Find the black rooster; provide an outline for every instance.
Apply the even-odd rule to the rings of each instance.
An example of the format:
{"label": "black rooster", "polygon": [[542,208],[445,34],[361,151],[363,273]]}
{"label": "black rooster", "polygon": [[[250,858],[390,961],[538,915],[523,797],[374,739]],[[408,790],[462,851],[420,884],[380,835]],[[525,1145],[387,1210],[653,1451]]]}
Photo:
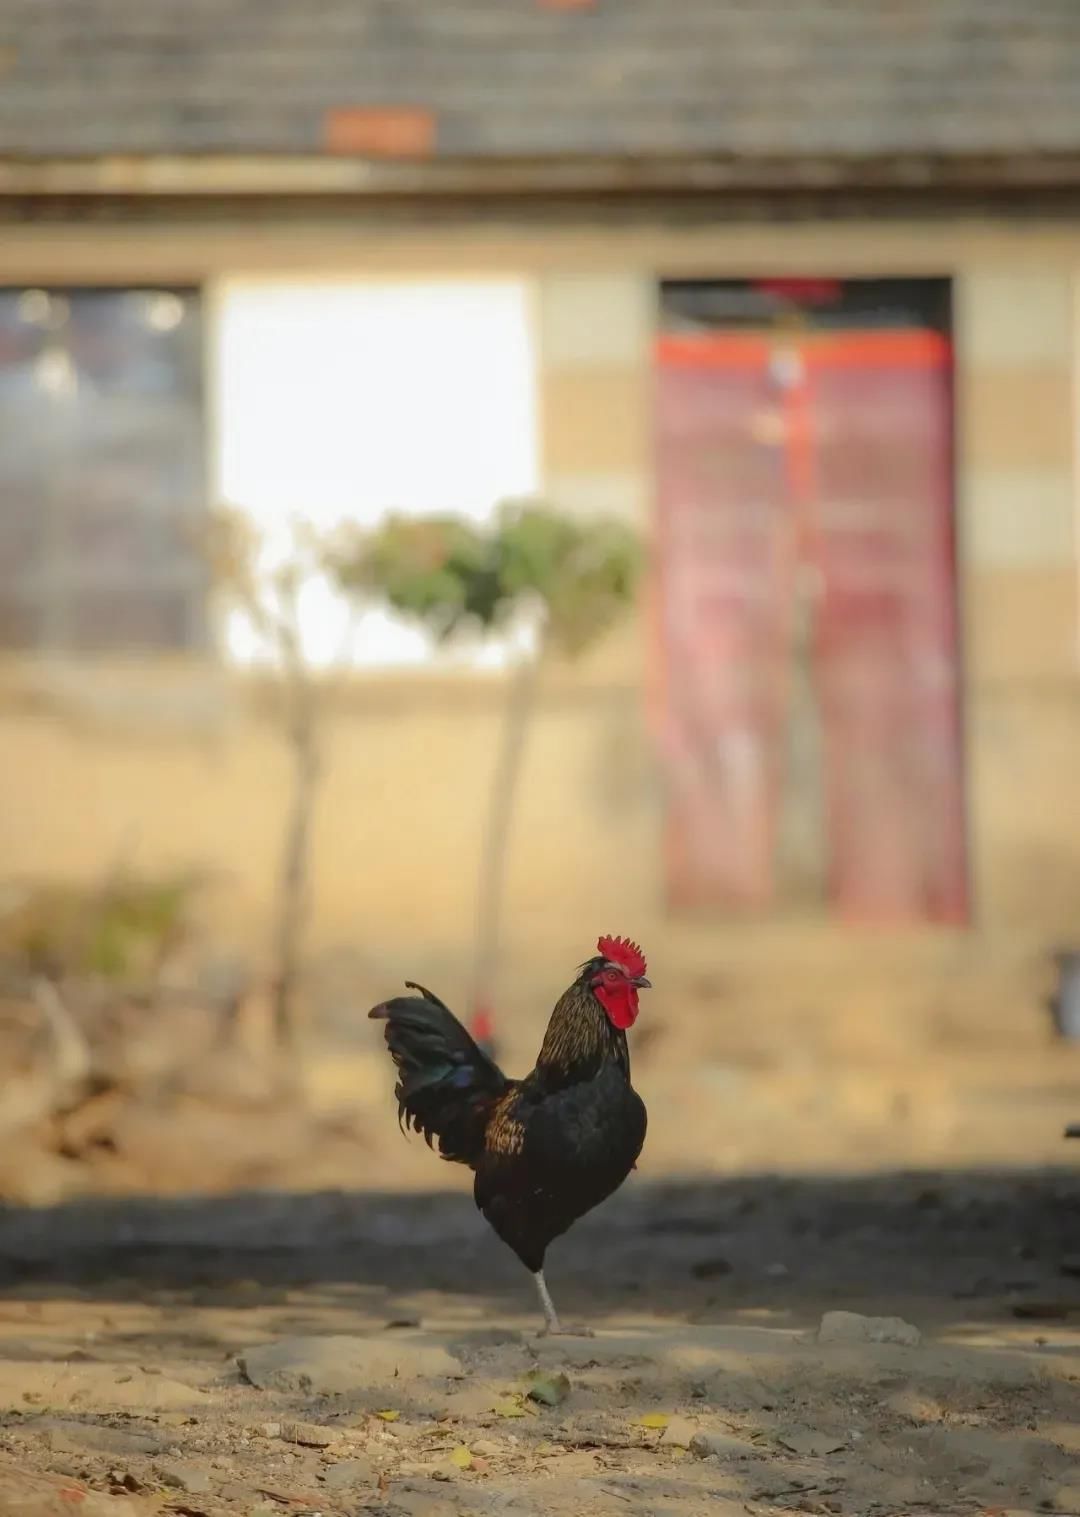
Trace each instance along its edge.
{"label": "black rooster", "polygon": [[437,996],[410,981],[406,984],[419,995],[392,999],[373,1008],[369,1016],[386,1022],[385,1037],[399,1074],[395,1091],[401,1123],[436,1141],[442,1158],[467,1165],[475,1172],[474,1195],[477,1206],[500,1237],[535,1276],[548,1332],[563,1332],[544,1279],[543,1266],[548,1244],[619,1187],[639,1157],[646,1131],[646,1110],[631,1084],[626,1032],[638,1015],[638,990],[651,987],[639,946],[621,938],[600,937],[596,952],[554,1007],[535,1068],[522,1081],[508,1079]]}

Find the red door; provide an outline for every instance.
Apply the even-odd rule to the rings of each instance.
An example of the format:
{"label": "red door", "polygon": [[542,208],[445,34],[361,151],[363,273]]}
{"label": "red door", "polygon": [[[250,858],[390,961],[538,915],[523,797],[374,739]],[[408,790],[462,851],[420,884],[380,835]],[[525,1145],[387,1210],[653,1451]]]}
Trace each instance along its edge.
{"label": "red door", "polygon": [[785,778],[783,734],[788,700],[797,574],[811,572],[818,587],[813,619],[812,676],[824,747],[824,798],[829,896],[839,913],[861,919],[959,921],[967,914],[951,508],[950,350],[946,338],[926,330],[817,335],[779,346],[769,337],[707,333],[659,339],[657,392],[660,618],[663,689],[661,725],[669,779],[668,876],[672,904],[766,907],[777,903],[777,826]]}

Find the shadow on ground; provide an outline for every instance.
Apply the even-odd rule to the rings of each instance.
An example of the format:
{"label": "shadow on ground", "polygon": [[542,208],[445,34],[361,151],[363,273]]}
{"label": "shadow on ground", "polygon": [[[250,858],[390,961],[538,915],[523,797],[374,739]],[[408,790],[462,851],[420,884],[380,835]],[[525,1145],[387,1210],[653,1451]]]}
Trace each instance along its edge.
{"label": "shadow on ground", "polygon": [[[213,1198],[94,1199],[41,1210],[0,1210],[0,1495],[77,1476],[94,1499],[122,1486],[133,1517],[149,1517],[159,1486],[196,1492],[173,1510],[248,1514],[262,1502],[337,1517],[368,1509],[397,1517],[468,1517],[511,1510],[520,1517],[577,1517],[582,1510],[642,1517],[804,1512],[820,1514],[1080,1510],[1080,1388],[1080,1185],[1071,1169],[635,1182],[553,1247],[548,1276],[564,1315],[590,1320],[596,1338],[540,1340],[531,1282],[459,1190],[419,1194],[253,1192]],[[810,1331],[829,1308],[902,1317],[923,1330],[918,1348],[873,1341],[831,1344]],[[537,1371],[568,1376],[565,1403],[533,1405],[523,1388]],[[278,1365],[276,1380],[251,1368],[260,1353]]]}
{"label": "shadow on ground", "polygon": [[[916,1312],[938,1324],[995,1318],[1034,1322],[1080,1315],[1080,1178],[1072,1169],[778,1178],[769,1176],[632,1184],[552,1247],[548,1273],[562,1303],[596,1322],[642,1311],[686,1321],[746,1320],[755,1312],[801,1324],[829,1306]],[[403,1297],[434,1292],[511,1316],[533,1312],[532,1288],[520,1267],[460,1192],[396,1195],[373,1191],[306,1193],[255,1192],[210,1198],[94,1198],[47,1209],[0,1209],[0,1295],[46,1297],[75,1291],[106,1300],[161,1293],[247,1293],[252,1300],[303,1289],[307,1294],[362,1292],[369,1309],[381,1297],[389,1310]]]}

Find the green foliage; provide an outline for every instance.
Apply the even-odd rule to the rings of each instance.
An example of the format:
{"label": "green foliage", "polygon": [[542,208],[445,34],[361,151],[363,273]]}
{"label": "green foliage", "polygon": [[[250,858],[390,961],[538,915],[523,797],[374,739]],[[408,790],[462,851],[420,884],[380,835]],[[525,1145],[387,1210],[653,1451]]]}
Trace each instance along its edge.
{"label": "green foliage", "polygon": [[549,643],[568,656],[577,655],[613,624],[632,602],[640,568],[640,549],[635,535],[618,521],[584,521],[533,502],[505,503],[487,531],[452,515],[423,518],[391,517],[373,532],[339,540],[329,564],[345,589],[382,596],[396,611],[422,621],[441,642],[469,625],[487,632],[501,626],[520,606],[540,607]]}
{"label": "green foliage", "polygon": [[106,978],[123,978],[152,962],[178,943],[186,928],[188,911],[195,884],[189,877],[156,880],[120,879],[105,892],[100,909],[93,919],[94,929],[87,942],[87,968]]}
{"label": "green foliage", "polygon": [[545,609],[549,642],[568,657],[580,654],[619,619],[633,601],[642,561],[637,537],[623,524],[611,519],[583,520],[531,504],[501,508],[495,530],[500,578],[506,597],[539,599]]}
{"label": "green foliage", "polygon": [[187,935],[191,904],[200,882],[189,875],[144,880],[125,874],[98,888],[46,883],[19,891],[8,910],[0,914],[0,961],[18,973],[90,976],[130,984],[152,976],[170,951]]}
{"label": "green foliage", "polygon": [[333,549],[330,566],[345,589],[378,594],[400,613],[422,620],[440,640],[447,639],[469,621],[488,627],[500,618],[502,594],[490,539],[470,523],[452,516],[409,518],[393,514],[376,530],[367,535],[350,534]]}

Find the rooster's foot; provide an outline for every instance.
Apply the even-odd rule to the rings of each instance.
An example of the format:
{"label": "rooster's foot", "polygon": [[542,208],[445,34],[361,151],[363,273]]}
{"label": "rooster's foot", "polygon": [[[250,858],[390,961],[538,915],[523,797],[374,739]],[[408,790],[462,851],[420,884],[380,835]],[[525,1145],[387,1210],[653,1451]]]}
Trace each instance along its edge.
{"label": "rooster's foot", "polygon": [[590,1339],[595,1337],[595,1331],[586,1325],[565,1326],[556,1320],[555,1324],[547,1324],[540,1332],[540,1337],[574,1337]]}
{"label": "rooster's foot", "polygon": [[563,1326],[559,1319],[547,1288],[542,1269],[534,1275],[545,1319],[545,1325],[541,1332],[541,1336],[564,1336],[593,1337],[594,1334],[590,1328],[583,1326],[571,1328]]}

